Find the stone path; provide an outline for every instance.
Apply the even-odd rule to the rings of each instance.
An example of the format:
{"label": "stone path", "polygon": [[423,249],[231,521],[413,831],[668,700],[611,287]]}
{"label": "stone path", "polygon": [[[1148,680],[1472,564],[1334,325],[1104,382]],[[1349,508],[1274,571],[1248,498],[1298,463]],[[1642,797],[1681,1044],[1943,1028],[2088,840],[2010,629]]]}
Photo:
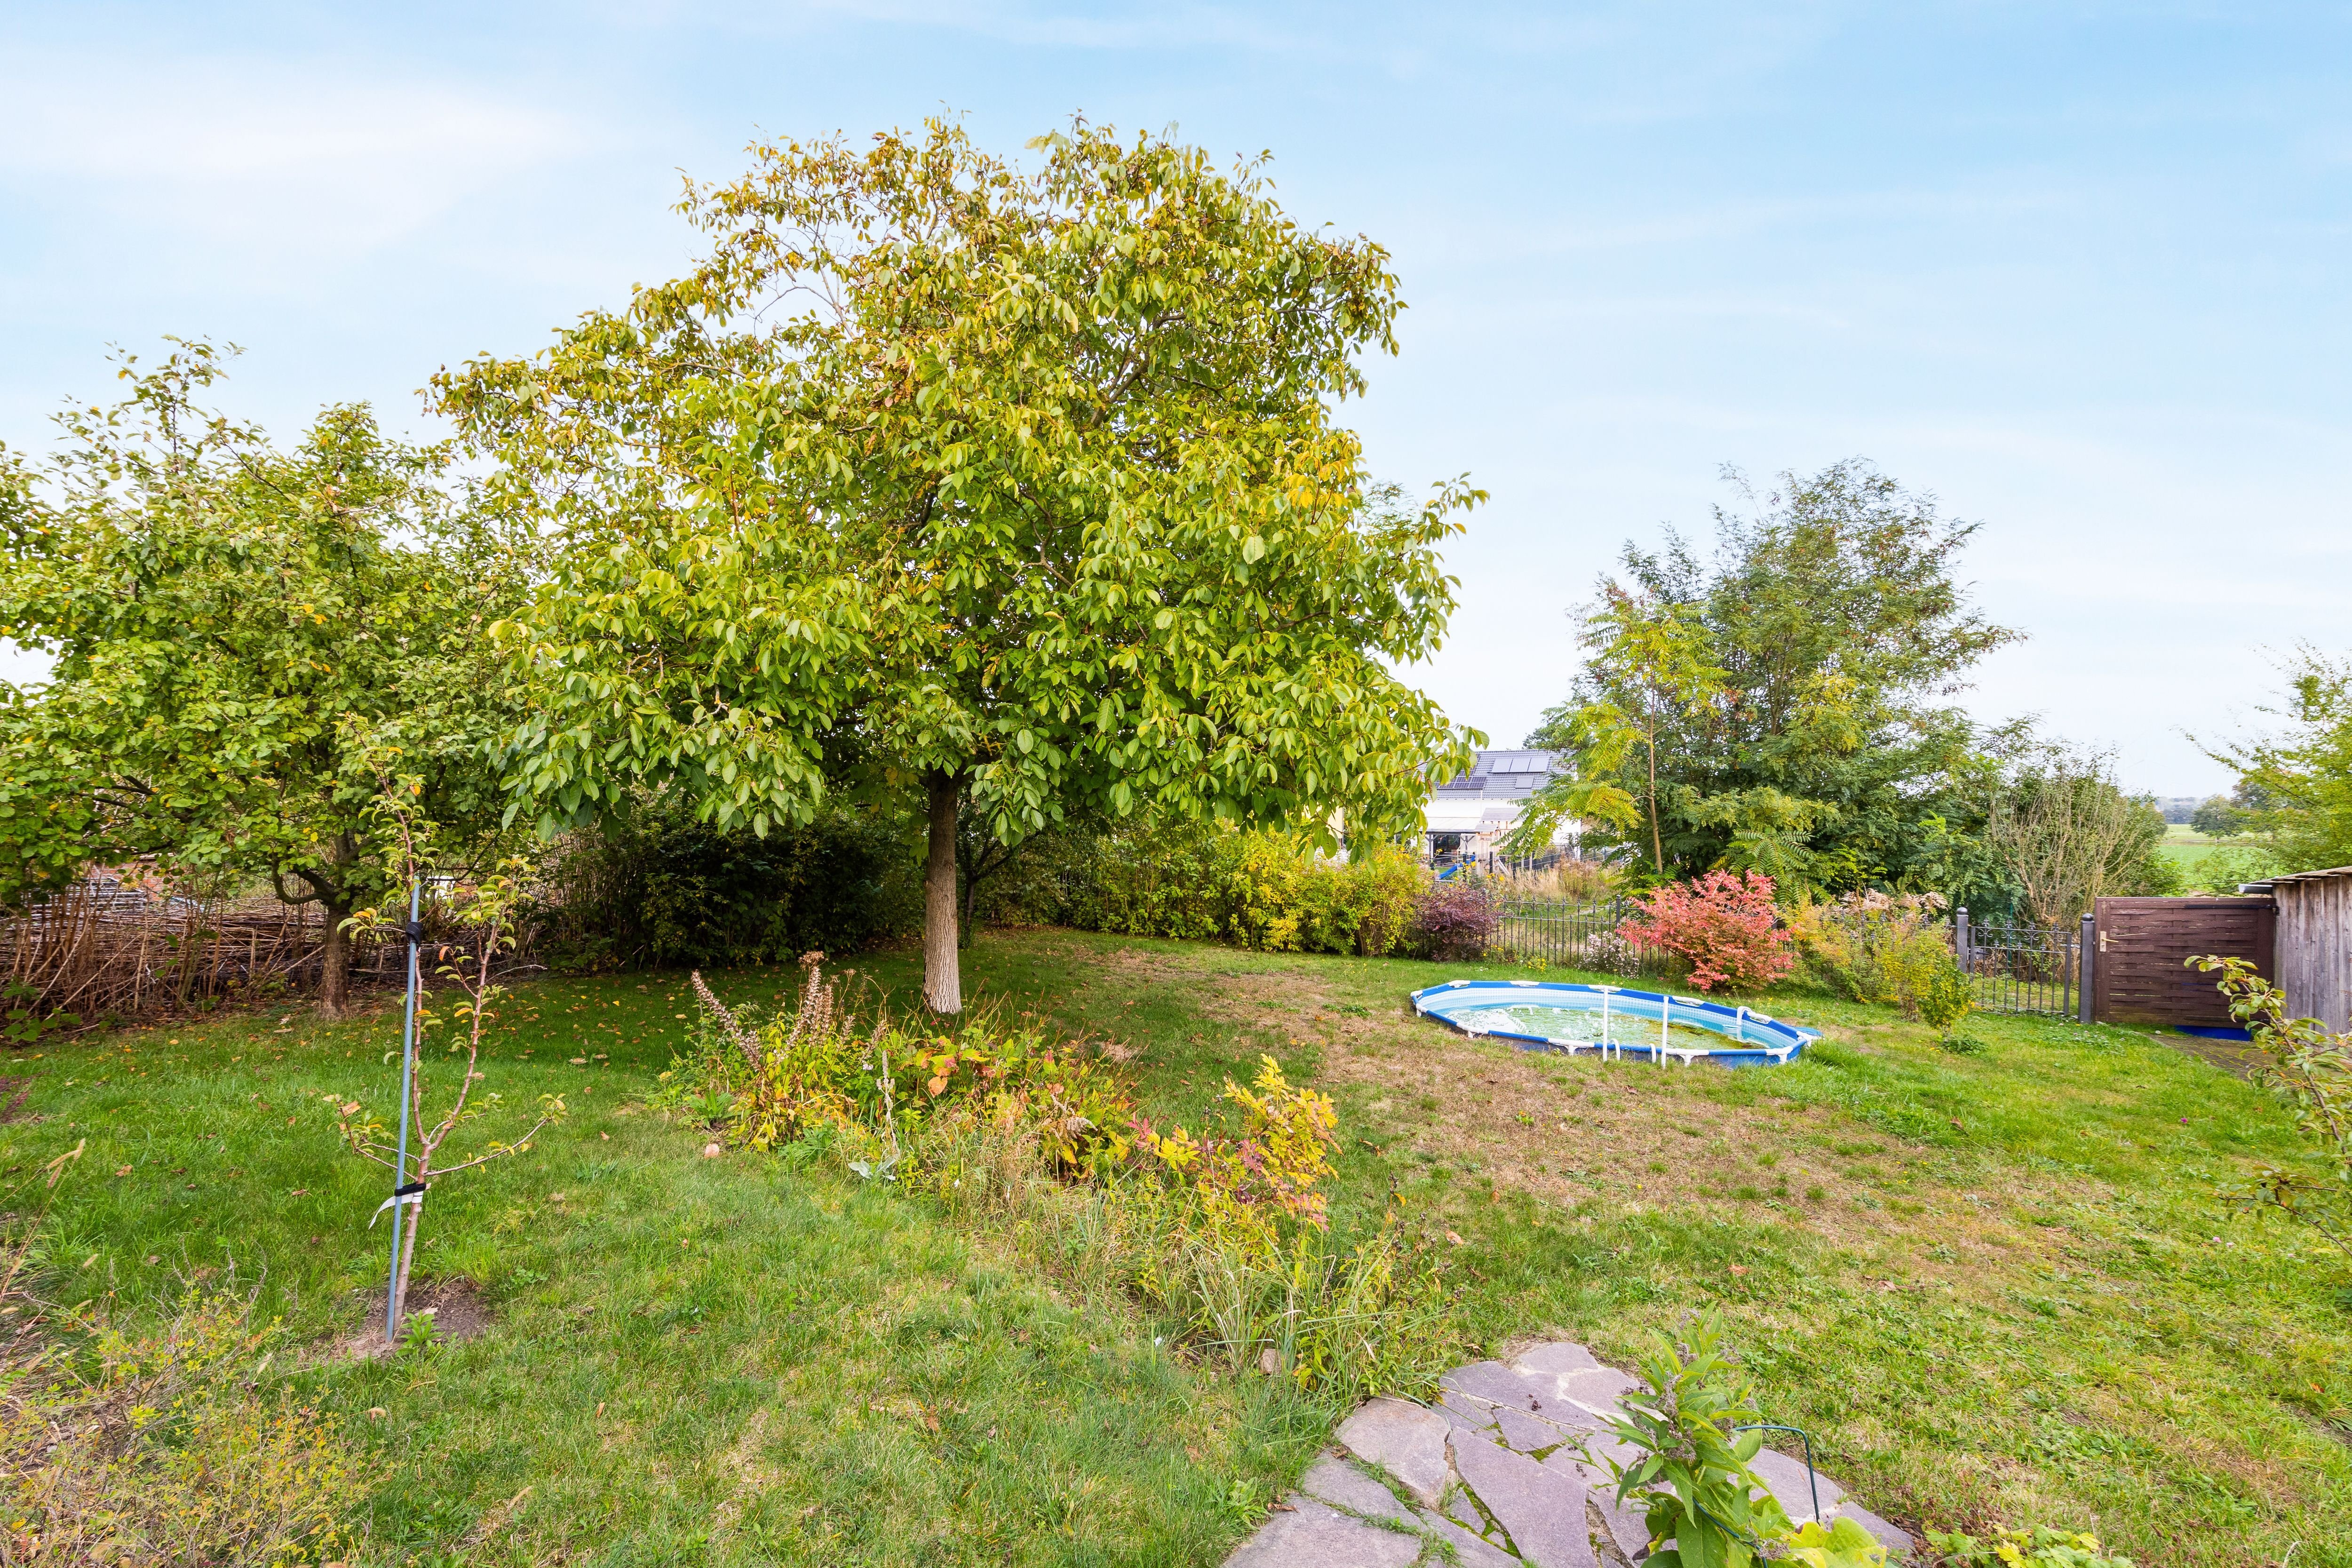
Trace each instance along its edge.
{"label": "stone path", "polygon": [[[1527,1563],[1541,1568],[1590,1568],[1641,1562],[1648,1545],[1641,1513],[1616,1504],[1604,1458],[1631,1455],[1605,1428],[1634,1378],[1602,1365],[1580,1344],[1551,1342],[1532,1347],[1510,1362],[1480,1362],[1446,1374],[1435,1407],[1387,1397],[1368,1402],[1338,1428],[1336,1448],[1325,1452],[1264,1525],[1231,1556],[1225,1568],[1427,1568],[1444,1563],[1447,1542],[1461,1568]],[[1803,1460],[1767,1449],[1751,1466],[1793,1521],[1814,1517]],[[1828,1477],[1815,1478],[1823,1521],[1850,1517],[1898,1554],[1912,1547],[1908,1534],[1858,1506]]]}

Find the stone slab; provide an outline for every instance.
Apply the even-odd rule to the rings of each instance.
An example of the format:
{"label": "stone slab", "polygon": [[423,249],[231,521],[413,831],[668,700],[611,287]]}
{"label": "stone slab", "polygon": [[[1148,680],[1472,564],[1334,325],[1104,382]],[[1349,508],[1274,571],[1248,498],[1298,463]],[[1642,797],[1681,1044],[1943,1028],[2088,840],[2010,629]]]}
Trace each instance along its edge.
{"label": "stone slab", "polygon": [[1600,1368],[1601,1364],[1585,1346],[1569,1342],[1552,1342],[1529,1347],[1510,1361],[1510,1369],[1523,1376],[1540,1374],[1557,1377]]}
{"label": "stone slab", "polygon": [[1450,1427],[1444,1416],[1423,1406],[1396,1398],[1375,1398],[1341,1423],[1335,1436],[1351,1453],[1388,1471],[1423,1507],[1435,1507],[1448,1479],[1445,1436]]}
{"label": "stone slab", "polygon": [[1546,1376],[1538,1382],[1523,1376],[1497,1361],[1475,1363],[1446,1374],[1441,1381],[1441,1386],[1449,1391],[1457,1391],[1487,1403],[1522,1410],[1540,1410],[1543,1398],[1557,1380]]}
{"label": "stone slab", "polygon": [[1559,1380],[1559,1395],[1601,1415],[1613,1415],[1621,1412],[1620,1400],[1622,1394],[1640,1386],[1638,1381],[1628,1374],[1612,1368],[1599,1368],[1571,1374]]}
{"label": "stone slab", "polygon": [[[1228,1568],[1408,1568],[1432,1536],[1450,1544],[1463,1568],[1506,1568],[1517,1562],[1541,1568],[1598,1568],[1588,1501],[1618,1552],[1638,1563],[1649,1545],[1642,1510],[1617,1503],[1606,1460],[1632,1464],[1640,1452],[1606,1430],[1604,1418],[1621,1414],[1619,1399],[1636,1381],[1600,1363],[1580,1345],[1560,1342],[1533,1346],[1509,1362],[1477,1362],[1447,1375],[1436,1407],[1390,1397],[1370,1401],[1341,1424],[1337,1435],[1348,1456],[1327,1450],[1303,1479],[1289,1508],[1276,1511],[1228,1561]],[[1811,1516],[1802,1458],[1765,1448],[1752,1466],[1793,1520]],[[1828,1518],[1851,1518],[1898,1557],[1915,1549],[1907,1533],[1853,1502],[1836,1481],[1819,1477],[1819,1497]],[[1518,1557],[1477,1533],[1488,1524],[1481,1503],[1520,1552]],[[1409,1535],[1369,1521],[1376,1520],[1422,1532]]]}
{"label": "stone slab", "polygon": [[1573,1435],[1548,1419],[1499,1405],[1495,1411],[1496,1426],[1506,1446],[1520,1452],[1531,1454],[1553,1447],[1570,1439]]}
{"label": "stone slab", "polygon": [[1491,1403],[1456,1390],[1447,1390],[1441,1397],[1439,1405],[1434,1407],[1454,1429],[1492,1434],[1494,1407]]}
{"label": "stone slab", "polygon": [[1286,1511],[1276,1511],[1226,1560],[1225,1568],[1407,1568],[1417,1560],[1424,1544],[1418,1536],[1382,1530],[1357,1521],[1311,1499],[1300,1498]]}
{"label": "stone slab", "polygon": [[[1643,1508],[1615,1501],[1615,1480],[1604,1465],[1586,1462],[1568,1448],[1551,1454],[1544,1462],[1546,1468],[1571,1475],[1582,1482],[1591,1501],[1598,1507],[1612,1540],[1627,1559],[1637,1562],[1648,1552],[1648,1532]],[[1620,1457],[1621,1464],[1633,1452],[1628,1446],[1612,1443],[1611,1447],[1623,1450]]]}
{"label": "stone slab", "polygon": [[1520,1561],[1442,1514],[1424,1511],[1418,1516],[1421,1525],[1454,1547],[1459,1568],[1515,1568]]}
{"label": "stone slab", "polygon": [[1530,1458],[1468,1434],[1455,1433],[1448,1441],[1456,1473],[1506,1531],[1522,1560],[1539,1568],[1597,1568],[1586,1515],[1584,1485],[1571,1475],[1549,1469]]}
{"label": "stone slab", "polygon": [[1815,1518],[1811,1493],[1817,1489],[1824,1515],[1833,1516],[1835,1504],[1844,1496],[1843,1489],[1817,1470],[1809,1488],[1807,1468],[1803,1460],[1769,1448],[1760,1450],[1749,1465],[1793,1522],[1801,1523]]}
{"label": "stone slab", "polygon": [[1328,1455],[1318,1459],[1301,1479],[1297,1490],[1359,1516],[1407,1522],[1412,1519],[1409,1510],[1382,1484],[1340,1458]]}

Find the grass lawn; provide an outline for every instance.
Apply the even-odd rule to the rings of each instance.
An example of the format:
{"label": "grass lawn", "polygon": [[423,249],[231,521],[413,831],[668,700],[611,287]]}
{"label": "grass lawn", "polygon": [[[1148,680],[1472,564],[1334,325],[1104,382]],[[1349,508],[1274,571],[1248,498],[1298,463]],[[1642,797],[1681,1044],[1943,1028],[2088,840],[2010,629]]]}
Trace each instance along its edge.
{"label": "grass lawn", "polygon": [[[1733,1073],[1529,1056],[1402,1016],[1405,990],[1481,967],[1297,957],[1058,932],[989,932],[968,956],[967,989],[1118,1051],[1150,1113],[1191,1124],[1263,1049],[1339,1099],[1343,1138],[1337,1208],[1364,1213],[1397,1186],[1463,1237],[1464,1312],[1482,1342],[1563,1334],[1618,1356],[1695,1308],[1718,1306],[1767,1389],[1770,1417],[1807,1427],[1824,1468],[1877,1511],[1914,1525],[2044,1521],[2089,1528],[2148,1563],[2352,1564],[2352,1279],[2299,1235],[2229,1217],[2213,1191],[2250,1160],[2291,1147],[2284,1119],[2248,1084],[2138,1032],[2025,1020],[1975,1020],[1989,1053],[1955,1058],[1884,1010],[1787,996],[1772,1010],[1830,1031],[1801,1066]],[[50,1045],[17,1065],[39,1121],[0,1127],[0,1154],[19,1177],[86,1135],[89,1152],[58,1193],[44,1295],[152,1310],[193,1279],[255,1280],[313,1352],[274,1373],[322,1397],[381,1477],[368,1510],[369,1560],[485,1563],[1215,1563],[1246,1529],[1253,1507],[1312,1453],[1333,1413],[1254,1378],[1218,1378],[1158,1348],[1148,1315],[1043,1278],[1014,1245],[830,1171],[701,1152],[703,1137],[636,1104],[684,1032],[681,981],[632,976],[532,984],[511,1003],[487,1072],[514,1108],[560,1089],[574,1114],[531,1153],[436,1187],[419,1271],[478,1282],[494,1317],[485,1335],[430,1355],[368,1364],[329,1354],[382,1287],[384,1232],[363,1227],[385,1184],[337,1149],[324,1095],[388,1100],[397,1015],[334,1026],[275,1014]],[[912,955],[873,960],[875,979],[911,995]],[[739,973],[721,994],[772,1000],[786,980]]]}

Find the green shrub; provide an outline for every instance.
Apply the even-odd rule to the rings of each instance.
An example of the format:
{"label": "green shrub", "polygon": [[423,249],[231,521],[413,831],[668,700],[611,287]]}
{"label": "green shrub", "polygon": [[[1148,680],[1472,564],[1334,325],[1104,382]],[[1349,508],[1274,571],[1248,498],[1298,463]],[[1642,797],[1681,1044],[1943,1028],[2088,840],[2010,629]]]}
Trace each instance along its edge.
{"label": "green shrub", "polygon": [[805,951],[849,953],[915,928],[919,917],[919,859],[902,826],[886,817],[841,810],[802,826],[777,826],[762,838],[746,831],[728,832],[651,808],[633,819],[586,830],[567,840],[551,866],[533,938],[539,953],[559,973],[589,973],[618,967],[735,967],[786,962]]}
{"label": "green shrub", "polygon": [[1920,1019],[1937,1030],[1945,1042],[1953,1042],[1958,1025],[1975,1009],[1974,985],[1949,949],[1937,942],[1920,954],[1918,964],[1910,976],[1914,1002]]}
{"label": "green shrub", "polygon": [[989,918],[1151,937],[1217,941],[1264,951],[1382,955],[1402,950],[1413,936],[1416,909],[1430,883],[1427,870],[1402,850],[1387,845],[1356,849],[1345,860],[1321,856],[1288,837],[1213,825],[1202,826],[1135,825],[1104,836],[1070,835],[1044,842],[981,893],[980,909]]}
{"label": "green shrub", "polygon": [[1845,894],[1832,904],[1804,904],[1790,913],[1788,922],[1809,975],[1832,991],[1852,1000],[1895,1005],[1907,1017],[1921,1018],[1927,993],[1937,992],[1937,1009],[1956,1023],[1969,1008],[1958,1005],[1968,984],[1953,956],[1942,916],[1947,902],[1937,894],[1892,895],[1873,890]]}
{"label": "green shrub", "polygon": [[1851,1520],[1796,1526],[1748,1465],[1764,1446],[1760,1432],[1738,1429],[1761,1421],[1753,1379],[1722,1348],[1717,1321],[1710,1315],[1688,1326],[1684,1342],[1655,1336],[1651,1350],[1636,1361],[1644,1384],[1621,1400],[1625,1414],[1611,1422],[1612,1434],[1637,1452],[1630,1463],[1611,1458],[1619,1501],[1642,1504],[1652,1541],[1676,1543],[1645,1559],[1654,1568],[1740,1568],[1762,1561],[1793,1561],[1816,1568],[1877,1568],[1887,1560],[1885,1549]]}

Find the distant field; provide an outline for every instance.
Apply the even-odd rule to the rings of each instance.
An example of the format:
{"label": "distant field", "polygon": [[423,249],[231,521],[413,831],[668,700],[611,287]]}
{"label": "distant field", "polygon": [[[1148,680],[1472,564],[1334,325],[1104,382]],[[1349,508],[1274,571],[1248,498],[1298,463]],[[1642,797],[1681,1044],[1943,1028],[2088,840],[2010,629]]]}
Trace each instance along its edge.
{"label": "distant field", "polygon": [[2219,847],[2243,847],[2246,841],[2218,838],[2200,833],[2186,824],[2168,825],[2165,837],[2158,847],[2158,852],[2192,874],[2201,869],[2206,858]]}

